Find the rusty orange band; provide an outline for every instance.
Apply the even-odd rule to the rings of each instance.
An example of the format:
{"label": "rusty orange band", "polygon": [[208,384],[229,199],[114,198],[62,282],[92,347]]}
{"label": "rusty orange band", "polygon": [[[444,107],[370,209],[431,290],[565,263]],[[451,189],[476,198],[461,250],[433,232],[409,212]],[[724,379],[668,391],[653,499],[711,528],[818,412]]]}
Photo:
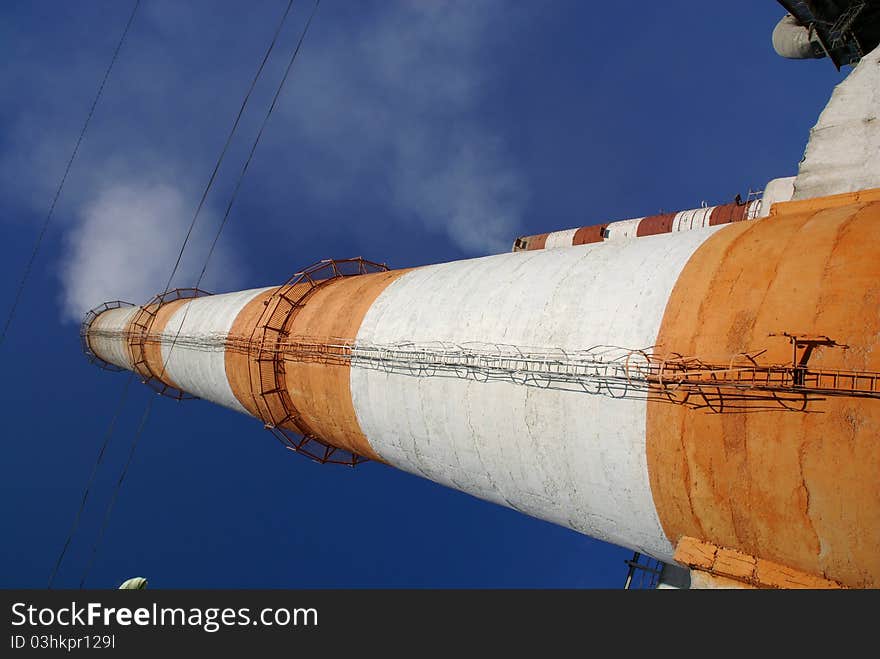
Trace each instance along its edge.
{"label": "rusty orange band", "polygon": [[188,303],[190,299],[178,299],[162,304],[156,311],[148,332],[149,336],[144,343],[143,356],[149,371],[157,378],[170,387],[179,388],[170,377],[165,368],[161,345],[159,338],[165,330],[172,316],[184,303]]}
{"label": "rusty orange band", "polygon": [[[350,386],[350,365],[346,362],[314,362],[291,360],[285,363],[286,388],[301,419],[301,428],[291,422],[284,426],[301,433],[306,429],[328,444],[376,460],[381,459],[370,446],[359,425],[352,401]],[[355,338],[365,315],[374,301],[384,289],[409,270],[398,270],[335,279],[322,285],[305,298],[305,305],[295,315],[290,336],[303,336],[332,343],[341,338],[351,340]],[[226,349],[226,372],[234,395],[250,413],[265,420],[267,413],[258,391],[254,390],[254,378],[258,378],[260,371],[253,354]],[[270,290],[251,301],[239,314],[232,326],[230,336],[251,336],[273,292]],[[295,290],[289,296],[296,297]]]}
{"label": "rusty orange band", "polygon": [[[778,411],[715,414],[661,402],[647,403],[647,457],[653,497],[663,529],[674,546],[686,535],[854,587],[880,587],[880,403],[856,398],[829,398],[821,402],[821,413]],[[715,233],[692,255],[669,298],[658,337],[658,349],[724,362],[737,353],[767,348],[763,362],[791,363],[791,347],[786,339],[768,335],[783,332],[826,335],[853,349],[819,348],[810,359],[811,367],[880,371],[880,242],[874,239],[880,222],[880,190],[855,194],[774,205],[771,217],[753,222],[738,222]]]}
{"label": "rusty orange band", "polygon": [[545,233],[529,237],[525,239],[527,240],[526,249],[527,251],[540,250],[545,248],[546,243],[549,233]]}
{"label": "rusty orange band", "polygon": [[135,371],[145,378],[157,378],[170,387],[178,387],[164,371],[161,344],[158,338],[167,325],[171,316],[186,300],[181,299],[161,304],[156,303],[145,305],[137,311],[126,326],[127,348]]}

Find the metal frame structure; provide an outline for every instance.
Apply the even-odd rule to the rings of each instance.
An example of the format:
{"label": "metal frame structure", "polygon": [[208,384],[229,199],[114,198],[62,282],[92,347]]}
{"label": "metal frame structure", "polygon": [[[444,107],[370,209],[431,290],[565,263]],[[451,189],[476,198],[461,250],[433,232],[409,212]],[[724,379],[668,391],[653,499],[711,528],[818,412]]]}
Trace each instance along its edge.
{"label": "metal frame structure", "polygon": [[635,552],[631,560],[624,561],[628,568],[623,589],[656,589],[662,576],[664,563],[659,560],[643,554],[639,552]]}
{"label": "metal frame structure", "polygon": [[858,30],[857,21],[870,4],[862,0],[850,0],[846,7],[837,13],[829,7],[816,7],[814,3],[803,0],[778,0],[788,13],[795,17],[799,23],[809,31],[811,35],[815,35],[822,49],[839,71],[842,66],[856,64],[865,54],[865,48],[856,34]]}
{"label": "metal frame structure", "polygon": [[88,311],[84,316],[80,329],[80,337],[82,350],[89,360],[89,363],[96,364],[102,369],[115,372],[126,370],[126,369],[110,363],[97,355],[92,349],[89,343],[88,334],[92,324],[97,317],[104,311],[126,307],[132,307],[135,305],[125,301],[117,300],[113,300],[102,304]]}
{"label": "metal frame structure", "polygon": [[152,327],[159,311],[165,304],[180,299],[188,299],[212,295],[206,291],[196,288],[177,288],[157,295],[147,303],[141,306],[130,323],[131,331],[129,342],[132,354],[133,368],[145,378],[141,381],[159,394],[177,400],[189,400],[198,398],[189,393],[167,384],[160,379],[161,374],[156,374],[146,361],[145,352],[146,344],[151,341],[158,341],[161,345],[161,337],[152,332]]}
{"label": "metal frame structure", "polygon": [[[330,463],[354,466],[369,459],[352,452],[332,446],[316,435],[299,413],[287,389],[284,353],[279,348],[290,337],[293,324],[299,312],[318,289],[339,278],[386,271],[388,266],[358,258],[341,260],[322,260],[295,274],[273,293],[251,335],[249,345],[252,356],[251,364],[256,364],[257,373],[249,366],[250,385],[266,428],[289,449],[322,464]],[[298,432],[293,431],[290,426],[295,427]]]}
{"label": "metal frame structure", "polygon": [[[292,320],[309,295],[320,286],[340,275],[310,282],[303,273],[296,295],[291,293],[293,284],[268,303],[252,335],[180,336],[178,343],[190,350],[233,351],[250,356],[257,368],[249,367],[250,386],[259,396],[260,417],[272,427],[298,418],[283,382],[286,362],[345,365],[416,377],[448,377],[486,381],[505,381],[524,386],[570,390],[618,398],[638,398],[673,403],[717,413],[780,409],[804,412],[812,402],[829,397],[880,398],[880,372],[814,368],[807,363],[817,347],[848,349],[827,336],[780,332],[769,337],[785,337],[793,344],[790,364],[762,363],[758,361],[767,349],[738,354],[724,364],[675,353],[660,354],[652,347],[637,349],[615,346],[594,346],[582,349],[525,346],[495,343],[431,341],[376,344],[345,337],[319,337],[291,334]],[[149,334],[143,340],[157,342],[161,337]],[[311,434],[300,419],[304,436]]]}

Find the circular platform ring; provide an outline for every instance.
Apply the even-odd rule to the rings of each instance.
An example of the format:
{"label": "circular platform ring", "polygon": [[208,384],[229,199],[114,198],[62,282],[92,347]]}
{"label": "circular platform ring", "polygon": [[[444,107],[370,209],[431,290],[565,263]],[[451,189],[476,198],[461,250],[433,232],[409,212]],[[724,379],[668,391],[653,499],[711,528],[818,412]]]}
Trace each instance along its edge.
{"label": "circular platform ring", "polygon": [[[318,289],[339,278],[388,271],[387,265],[373,262],[358,257],[344,260],[322,260],[295,274],[276,290],[267,301],[263,312],[251,335],[250,345],[255,346],[256,378],[253,368],[249,366],[250,387],[255,396],[259,414],[268,429],[289,449],[322,464],[338,464],[353,466],[369,460],[365,457],[328,444],[310,429],[297,410],[285,386],[285,365],[283,357],[277,346],[289,337],[295,319],[309,297]],[[298,431],[291,429],[292,424]]]}
{"label": "circular platform ring", "polygon": [[127,307],[134,307],[132,303],[119,300],[114,300],[102,304],[90,310],[85,314],[80,327],[80,337],[82,350],[91,363],[97,364],[100,368],[110,371],[122,371],[127,369],[108,362],[96,354],[92,349],[89,343],[88,334],[92,324],[97,317],[105,311]]}
{"label": "circular platform ring", "polygon": [[190,299],[212,295],[208,292],[197,288],[176,288],[157,295],[138,309],[130,324],[131,332],[130,345],[134,370],[144,378],[143,382],[160,395],[177,400],[190,400],[198,397],[167,384],[160,379],[159,374],[155,373],[146,360],[145,355],[146,342],[159,340],[151,332],[153,324],[161,307],[166,304],[181,299]]}

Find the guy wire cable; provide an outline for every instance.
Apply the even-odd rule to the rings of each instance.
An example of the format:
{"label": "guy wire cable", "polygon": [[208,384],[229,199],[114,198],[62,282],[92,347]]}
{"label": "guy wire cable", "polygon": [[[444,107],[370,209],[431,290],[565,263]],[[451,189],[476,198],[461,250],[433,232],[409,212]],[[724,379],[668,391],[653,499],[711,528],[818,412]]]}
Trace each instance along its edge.
{"label": "guy wire cable", "polygon": [[[199,286],[206,272],[212,255],[222,232],[226,224],[234,202],[243,180],[269,119],[275,108],[282,90],[300,50],[321,0],[316,0],[315,4],[286,67],[285,72],[280,82],[237,181],[223,217],[215,235],[196,284],[195,289]],[[80,589],[82,589],[109,521],[111,512],[128,469],[131,463],[137,443],[145,427],[150,412],[153,399],[150,399],[139,426],[133,439],[128,459],[118,480],[108,507],[97,539],[92,550],[92,556],[80,582]],[[174,344],[173,340],[165,359],[159,377],[164,373]],[[189,308],[187,304],[177,336],[183,326]]]}
{"label": "guy wire cable", "polygon": [[[172,281],[180,265],[185,248],[189,240],[198,217],[234,136],[251,95],[276,44],[280,32],[291,10],[293,0],[289,0],[275,30],[268,48],[261,61],[244,97],[227,138],[213,169],[183,241],[165,288],[166,293],[169,289]],[[77,529],[91,488],[97,475],[97,471],[113,433],[117,419],[126,397],[129,386],[134,378],[136,372],[131,372],[124,387],[115,413],[105,434],[105,439],[99,451],[95,465],[85,488],[79,509],[49,579],[48,587],[51,588],[73,536]]]}
{"label": "guy wire cable", "polygon": [[15,315],[29,277],[63,189],[65,183],[101,96],[107,81],[124,43],[130,27],[140,4],[140,0],[136,0],[134,6],[102,79],[76,143],[55,193],[29,259],[24,270],[0,336],[0,347],[4,343],[7,333]]}

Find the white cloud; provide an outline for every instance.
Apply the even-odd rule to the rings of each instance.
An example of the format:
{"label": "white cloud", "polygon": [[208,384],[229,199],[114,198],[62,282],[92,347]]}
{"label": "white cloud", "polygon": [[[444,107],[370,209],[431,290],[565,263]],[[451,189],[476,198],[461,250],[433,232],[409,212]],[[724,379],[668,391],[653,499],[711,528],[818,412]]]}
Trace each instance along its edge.
{"label": "white cloud", "polygon": [[[265,179],[262,189],[272,191],[266,207],[283,215],[303,192],[332,211],[335,200],[365,200],[396,222],[414,222],[473,254],[507,250],[516,233],[526,197],[523,174],[506,151],[504,138],[481,110],[486,82],[492,78],[490,40],[513,23],[509,6],[501,2],[392,0],[367,4],[322,6],[248,177]],[[144,302],[163,287],[203,185],[279,12],[275,3],[263,3],[257,11],[232,2],[206,17],[207,2],[197,8],[157,0],[140,13],[109,81],[64,190],[51,229],[64,232],[61,277],[64,318],[79,320],[83,312],[109,299]],[[41,222],[117,33],[83,47],[76,35],[93,31],[94,14],[80,19],[73,13],[68,45],[51,40],[12,70],[0,73],[0,88],[14,101],[0,110],[8,132],[0,145],[0,176],[18,183],[6,190],[6,202],[17,209],[1,220],[30,215]],[[248,111],[186,254],[178,285],[193,285],[214,227],[209,210],[224,207],[241,162],[306,13],[294,13]],[[243,285],[234,257],[249,261],[260,246],[243,243],[230,248],[226,238],[209,271],[222,291]],[[27,36],[9,32],[11,53],[28,45]],[[290,163],[296,163],[296,181],[291,185]]]}
{"label": "white cloud", "polygon": [[491,75],[491,38],[498,25],[512,16],[501,2],[409,2],[387,3],[352,29],[333,31],[331,38],[308,44],[308,58],[296,72],[295,87],[286,98],[284,109],[298,138],[320,154],[319,164],[312,167],[309,190],[326,201],[365,190],[395,211],[401,221],[415,219],[431,230],[445,232],[456,245],[473,254],[507,250],[516,233],[527,197],[527,186],[518,164],[506,153],[503,138],[480,113],[483,84]]}
{"label": "white cloud", "polygon": [[[68,234],[66,254],[62,263],[63,295],[63,312],[68,319],[79,321],[87,310],[102,302],[117,299],[142,304],[161,291],[170,273],[193,212],[192,207],[175,187],[165,184],[116,183],[97,191],[94,199],[82,207],[76,224]],[[210,243],[206,230],[196,231],[172,286],[191,286],[196,282]],[[213,269],[223,271],[228,276],[233,264],[227,251],[220,246],[212,257]],[[215,225],[208,216],[202,218],[202,226]],[[208,289],[210,280],[200,286]]]}

